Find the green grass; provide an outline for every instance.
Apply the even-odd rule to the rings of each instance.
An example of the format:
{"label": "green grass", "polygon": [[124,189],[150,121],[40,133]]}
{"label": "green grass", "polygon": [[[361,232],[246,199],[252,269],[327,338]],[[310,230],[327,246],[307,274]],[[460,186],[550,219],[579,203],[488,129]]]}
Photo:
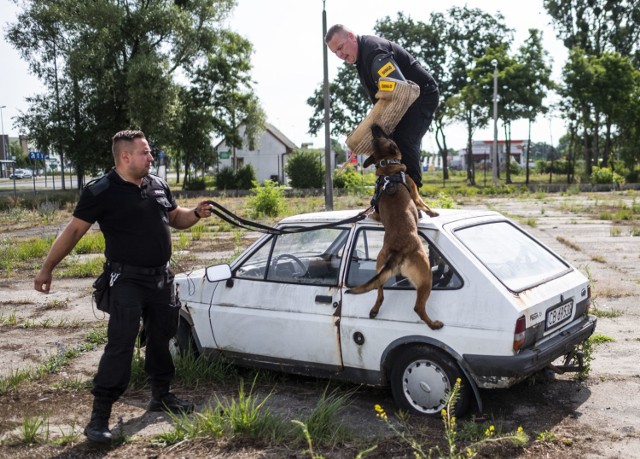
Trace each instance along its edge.
{"label": "green grass", "polygon": [[104,256],[91,257],[80,261],[77,257],[69,256],[61,262],[56,273],[59,278],[80,278],[97,277],[103,271],[103,267],[105,260]]}

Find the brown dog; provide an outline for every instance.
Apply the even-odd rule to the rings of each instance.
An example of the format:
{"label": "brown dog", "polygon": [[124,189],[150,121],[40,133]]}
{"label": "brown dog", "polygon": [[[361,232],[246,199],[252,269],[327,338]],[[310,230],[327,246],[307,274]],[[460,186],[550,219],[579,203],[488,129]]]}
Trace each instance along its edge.
{"label": "brown dog", "polygon": [[[379,216],[385,230],[383,246],[377,257],[376,264],[377,275],[364,284],[350,289],[345,292],[359,294],[378,288],[377,299],[369,314],[370,318],[375,318],[384,299],[383,285],[390,277],[399,273],[408,278],[416,288],[417,297],[414,310],[423,321],[432,329],[439,329],[443,326],[442,322],[431,320],[426,312],[426,304],[432,288],[432,278],[429,259],[417,230],[418,213],[416,204],[408,185],[397,181],[398,173],[406,171],[406,166],[400,163],[401,155],[399,148],[377,125],[372,125],[373,141],[373,155],[366,160],[376,164],[376,175],[382,178],[385,189],[376,193]],[[425,211],[435,214],[425,204]]]}
{"label": "brown dog", "polygon": [[[429,217],[437,217],[439,214],[431,209],[423,200],[419,194],[417,186],[413,180],[409,175],[405,175],[406,184],[412,200],[418,209],[424,211]],[[376,162],[375,153],[374,153],[365,160],[362,167],[368,167]],[[375,211],[368,216],[376,221],[380,221],[379,215],[377,211]],[[384,132],[378,126],[374,124],[371,129],[384,135]],[[380,176],[385,174],[380,174],[378,168],[376,171],[376,175]],[[393,143],[396,149],[398,148],[393,141],[389,139],[389,141]],[[406,170],[406,166],[401,166],[405,168],[402,171]],[[375,143],[375,136],[374,141]]]}

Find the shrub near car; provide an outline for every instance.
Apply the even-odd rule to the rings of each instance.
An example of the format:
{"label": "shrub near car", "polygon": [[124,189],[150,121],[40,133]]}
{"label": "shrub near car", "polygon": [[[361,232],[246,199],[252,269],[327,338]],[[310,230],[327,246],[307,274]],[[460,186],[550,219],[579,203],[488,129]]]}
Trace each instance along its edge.
{"label": "shrub near car", "polygon": [[394,400],[400,408],[423,415],[438,415],[458,377],[463,383],[456,409],[458,415],[465,412],[474,400],[481,411],[480,389],[506,388],[547,367],[560,371],[576,371],[582,367],[578,346],[594,332],[596,319],[587,315],[590,302],[589,282],[583,274],[501,214],[489,211],[439,210],[441,216],[419,220],[419,231],[430,258],[433,288],[426,307],[430,316],[445,323],[441,330],[430,330],[413,311],[415,291],[401,275],[386,282],[382,307],[376,319],[369,319],[369,311],[375,301],[376,291],[360,295],[345,294],[346,289],[363,283],[375,274],[376,257],[381,247],[384,233],[382,225],[368,218],[355,223],[343,223],[356,216],[358,211],[323,212],[287,217],[279,223],[278,228],[307,228],[302,232],[262,236],[230,265],[217,265],[176,277],[177,296],[182,305],[179,329],[175,342],[180,350],[192,349],[211,358],[221,355],[240,364],[301,374],[337,378],[363,384],[390,386]]}

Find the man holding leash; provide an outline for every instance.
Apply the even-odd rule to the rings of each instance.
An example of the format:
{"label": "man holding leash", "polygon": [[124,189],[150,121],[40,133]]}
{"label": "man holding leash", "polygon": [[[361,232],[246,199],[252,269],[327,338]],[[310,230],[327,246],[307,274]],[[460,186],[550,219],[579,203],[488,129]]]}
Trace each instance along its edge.
{"label": "man holding leash", "polygon": [[420,90],[418,98],[410,105],[391,134],[392,139],[396,142],[402,154],[402,161],[407,167],[407,172],[419,189],[422,183],[422,173],[420,153],[421,141],[430,125],[439,102],[438,82],[416,60],[413,56],[397,44],[377,36],[357,35],[342,24],[336,24],[329,29],[325,37],[325,43],[336,56],[347,63],[356,65],[361,84],[366,90],[373,104],[377,103],[376,94],[379,89],[380,78],[385,77],[403,81],[409,80],[418,85]]}
{"label": "man holding leash", "polygon": [[92,392],[94,399],[91,419],[84,432],[90,441],[101,443],[111,442],[109,420],[113,403],[122,395],[128,386],[135,343],[142,318],[146,335],[145,369],[151,389],[152,398],[147,409],[151,411],[188,412],[193,410],[193,404],[179,399],[168,390],[175,371],[168,343],[177,331],[179,309],[175,303],[172,272],[169,267],[171,252],[170,228],[185,229],[191,227],[203,217],[211,216],[211,205],[202,200],[195,209],[178,207],[165,181],[148,173],[153,159],[147,139],[142,131],[126,130],[113,135],[112,150],[115,166],[109,173],[88,183],[81,195],[69,223],[55,241],[34,281],[36,291],[48,293],[51,286],[53,269],[67,256],[96,220],[105,238],[105,277],[108,283],[108,301],[98,306],[109,314],[107,342],[94,379]]}

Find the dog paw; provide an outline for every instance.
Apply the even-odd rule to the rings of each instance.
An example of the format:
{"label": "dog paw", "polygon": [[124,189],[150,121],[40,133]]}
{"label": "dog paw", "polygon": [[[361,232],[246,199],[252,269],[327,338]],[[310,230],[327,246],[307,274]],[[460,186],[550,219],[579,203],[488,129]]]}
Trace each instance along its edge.
{"label": "dog paw", "polygon": [[439,216],[439,213],[434,211],[429,211],[426,213],[430,216],[428,217],[435,217]]}
{"label": "dog paw", "polygon": [[370,312],[369,317],[371,319],[375,319],[378,313],[376,312]]}
{"label": "dog paw", "polygon": [[351,289],[348,289],[343,293],[347,294],[351,294],[353,293]]}
{"label": "dog paw", "polygon": [[440,329],[442,328],[444,324],[440,321],[436,321],[438,320],[434,321],[430,322],[432,323],[427,323],[427,324],[431,329],[436,330]]}

